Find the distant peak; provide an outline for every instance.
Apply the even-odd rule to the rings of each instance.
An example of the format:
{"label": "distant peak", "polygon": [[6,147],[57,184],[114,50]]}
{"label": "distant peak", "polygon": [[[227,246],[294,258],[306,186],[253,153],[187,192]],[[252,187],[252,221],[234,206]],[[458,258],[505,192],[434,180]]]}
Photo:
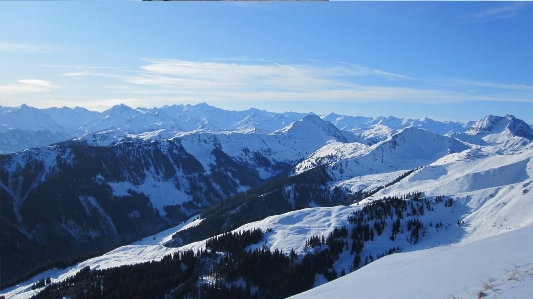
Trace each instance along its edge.
{"label": "distant peak", "polygon": [[36,112],[36,111],[40,112],[40,110],[36,108],[26,105],[27,104],[22,104],[18,109],[14,109],[14,111],[18,110],[19,111],[27,113],[30,112]]}
{"label": "distant peak", "polygon": [[467,131],[467,134],[473,135],[488,134],[497,134],[507,132],[515,136],[533,139],[533,129],[526,123],[522,120],[517,118],[512,115],[507,115],[504,117],[489,115],[473,124]]}
{"label": "distant peak", "polygon": [[109,112],[109,110],[114,111],[125,111],[134,110],[134,109],[122,103],[121,104],[113,106],[113,107],[108,110]]}
{"label": "distant peak", "polygon": [[303,117],[302,117],[301,121],[319,121],[317,120],[323,121],[319,116],[313,113],[309,113],[309,114]]}
{"label": "distant peak", "polygon": [[194,107],[205,108],[214,108],[214,107],[204,102],[200,102],[202,103],[199,103],[193,106],[196,106]]}

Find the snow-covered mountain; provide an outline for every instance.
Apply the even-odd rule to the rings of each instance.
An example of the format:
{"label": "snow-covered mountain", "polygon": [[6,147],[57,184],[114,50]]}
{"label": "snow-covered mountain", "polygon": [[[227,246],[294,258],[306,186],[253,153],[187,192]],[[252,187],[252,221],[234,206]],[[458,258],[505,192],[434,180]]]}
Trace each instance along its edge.
{"label": "snow-covered mountain", "polygon": [[[438,125],[426,119],[419,122],[392,118],[375,119],[291,114],[273,114],[253,109],[241,112],[226,111],[203,104],[146,109],[118,105],[102,113],[90,114],[84,109],[51,109],[44,112],[29,107],[3,108],[1,112],[26,109],[47,121],[61,115],[66,119],[53,130],[60,131],[66,126],[84,134],[54,145],[1,156],[0,190],[2,198],[2,224],[5,229],[1,238],[3,278],[11,281],[28,273],[29,269],[50,266],[50,261],[61,264],[79,255],[89,255],[127,243],[176,225],[199,213],[200,219],[89,260],[65,270],[51,270],[1,292],[9,298],[29,298],[33,293],[31,286],[47,276],[57,283],[87,267],[102,269],[160,259],[170,253],[211,250],[207,238],[223,231],[246,232],[258,228],[262,231],[261,238],[245,246],[251,255],[266,250],[282,252],[292,259],[290,271],[303,271],[309,261],[321,266],[306,270],[313,275],[278,294],[291,295],[325,283],[344,274],[349,277],[374,265],[373,261],[417,252],[425,257],[427,248],[474,244],[519,228],[533,225],[531,213],[533,170],[533,133],[528,125],[512,116],[484,118],[468,129],[452,123],[436,132]],[[201,274],[193,284],[208,287],[207,280],[217,287],[220,278],[231,285],[262,292],[256,278],[227,276],[197,269]],[[363,132],[383,129],[387,132],[370,141]],[[71,112],[79,121],[67,120]]]}
{"label": "snow-covered mountain", "polygon": [[16,108],[4,107],[0,106],[0,154],[20,151],[32,147],[36,147],[62,141],[72,137],[63,126],[54,121],[54,119],[40,110],[24,105]]}
{"label": "snow-covered mountain", "polygon": [[[331,152],[322,148],[320,152],[310,156],[295,167],[296,173],[300,173],[304,171],[315,167],[326,157],[333,159],[337,155],[341,158],[334,161],[330,161],[331,168],[339,175],[348,178],[375,173],[383,173],[401,170],[407,170],[416,168],[430,163],[448,154],[456,152],[461,152],[469,147],[457,140],[412,127],[409,127],[394,135],[388,139],[370,147],[363,147],[359,146],[359,151],[353,151],[354,147],[350,143],[340,144],[337,148],[333,148]],[[346,150],[339,148],[343,146]],[[350,153],[342,153],[346,151]]]}
{"label": "snow-covered mountain", "polygon": [[[209,206],[235,194],[261,185],[287,171],[297,162],[329,142],[345,142],[349,133],[343,134],[331,124],[317,117],[305,117],[292,123],[289,129],[268,135],[237,133],[212,133],[202,132],[183,134],[161,141],[157,138],[143,138],[143,134],[118,135],[125,127],[84,136],[52,146],[37,148],[2,156],[1,163],[1,188],[4,219],[13,229],[6,233],[5,239],[18,239],[19,243],[13,243],[2,254],[14,254],[23,247],[41,247],[47,244],[70,244],[68,248],[48,245],[48,249],[53,248],[54,254],[42,250],[34,254],[38,264],[69,258],[74,254],[86,254],[112,247],[177,223]],[[125,106],[118,106],[109,111],[104,121],[112,121],[113,114],[124,115],[129,119],[158,117],[150,112],[138,111]],[[25,264],[20,259],[13,258],[3,264],[5,280],[37,266],[31,263]],[[317,134],[304,134],[312,131]]]}
{"label": "snow-covered mountain", "polygon": [[525,122],[510,115],[504,117],[494,116],[490,115],[474,123],[465,133],[459,133],[451,134],[451,136],[469,143],[474,144],[488,146],[493,146],[496,150],[511,151],[519,151],[525,147],[531,146],[531,142],[533,139],[533,129]]}
{"label": "snow-covered mountain", "polygon": [[[404,200],[408,208],[399,222],[398,233],[391,239],[396,217],[386,216],[383,234],[375,233],[371,240],[365,241],[361,256],[361,268],[350,273],[354,260],[350,237],[346,237],[349,245],[339,255],[330,271],[335,271],[337,276],[347,275],[329,283],[325,273],[313,273],[315,288],[294,298],[347,298],[355,294],[363,298],[389,297],[408,298],[439,298],[505,295],[511,298],[525,298],[530,293],[533,279],[531,263],[533,256],[531,251],[533,228],[533,169],[532,152],[528,150],[516,155],[492,155],[472,157],[472,149],[461,153],[449,154],[437,161],[412,173],[397,183],[387,187],[365,200],[346,206],[308,208],[273,216],[235,228],[235,232],[259,228],[265,232],[261,240],[247,248],[251,250],[262,248],[277,249],[287,253],[294,251],[300,257],[327,249],[327,245],[311,247],[305,243],[315,236],[326,236],[342,226],[348,226],[348,236],[352,235],[357,226],[349,218],[371,207],[383,207],[381,198],[394,194],[406,195],[422,188],[428,202],[408,196]],[[186,223],[131,245],[121,247],[106,254],[80,263],[71,268],[47,271],[26,282],[2,291],[8,298],[28,298],[37,291],[30,290],[30,286],[42,279],[50,277],[52,282],[63,281],[88,266],[92,269],[104,269],[155,260],[161,260],[163,256],[177,252],[204,250],[208,244],[206,240],[175,248],[164,247],[172,234],[200,225],[207,220],[193,217]],[[471,180],[470,186],[458,184],[458,177],[467,178],[476,174],[485,174],[484,180],[493,176],[496,183],[489,184],[477,179]],[[422,224],[418,240],[414,243],[408,221],[418,219]],[[393,247],[401,249],[392,255],[382,254]],[[205,274],[203,283],[214,282],[215,278]],[[410,211],[413,204],[417,212]],[[426,207],[420,212],[419,206]],[[498,177],[508,178],[501,181]]]}
{"label": "snow-covered mountain", "polygon": [[202,130],[217,131],[227,131],[243,133],[248,133],[252,132],[266,134],[275,131],[288,125],[294,121],[301,119],[306,114],[289,112],[283,113],[274,113],[252,108],[244,111],[231,111],[225,110],[208,105],[204,103],[194,105],[175,105],[162,107],[161,110],[171,116],[177,119],[181,127],[187,132]]}
{"label": "snow-covered mountain", "polygon": [[[217,133],[223,132],[268,134],[286,129],[294,122],[299,120],[308,114],[291,112],[279,113],[269,112],[252,108],[244,111],[228,111],[202,103],[195,105],[175,105],[158,108],[132,108],[122,104],[101,112],[89,111],[83,108],[59,108],[37,109],[24,105],[20,107],[0,107],[0,133],[2,137],[0,144],[0,153],[15,152],[34,147],[44,146],[69,139],[93,135],[103,140],[113,136],[122,137],[137,137],[155,140],[164,140],[179,134],[198,132]],[[414,127],[440,134],[464,133],[471,123],[464,124],[446,121],[442,122],[426,118],[418,119],[401,119],[393,117],[382,117],[372,118],[357,116],[345,116],[332,113],[319,117],[331,123],[341,131],[340,135],[349,135],[348,139],[355,135],[358,141],[368,144],[373,144],[385,140],[405,128]]]}
{"label": "snow-covered mountain", "polygon": [[389,117],[378,117],[374,118],[358,116],[346,116],[332,113],[322,118],[329,121],[342,130],[351,132],[361,137],[371,143],[376,143],[385,140],[395,134],[406,128],[412,127],[417,128],[441,135],[453,133],[464,133],[474,122],[470,121],[465,124],[458,122],[445,121],[443,122],[424,117],[420,119],[399,118],[391,116]]}
{"label": "snow-covered mountain", "polygon": [[54,108],[41,109],[43,113],[48,115],[54,122],[58,124],[71,136],[77,136],[86,133],[88,129],[87,127],[90,121],[98,117],[101,114],[98,112],[90,111],[86,109],[81,107],[69,108],[68,107]]}

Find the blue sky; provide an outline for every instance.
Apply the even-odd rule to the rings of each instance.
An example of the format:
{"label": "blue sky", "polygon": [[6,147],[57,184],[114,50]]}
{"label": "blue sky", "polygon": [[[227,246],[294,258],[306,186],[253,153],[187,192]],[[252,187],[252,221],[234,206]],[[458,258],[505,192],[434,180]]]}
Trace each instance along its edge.
{"label": "blue sky", "polygon": [[320,3],[152,3],[130,2],[0,2],[0,106],[28,105],[41,108],[56,106],[80,106],[101,111],[120,103],[136,107],[160,107],[164,105],[205,103],[226,109],[241,110],[253,107],[278,112],[290,111],[372,116],[427,117],[442,120],[477,120],[489,114],[499,115],[512,114],[533,124],[533,21],[533,3],[517,2],[354,2]]}

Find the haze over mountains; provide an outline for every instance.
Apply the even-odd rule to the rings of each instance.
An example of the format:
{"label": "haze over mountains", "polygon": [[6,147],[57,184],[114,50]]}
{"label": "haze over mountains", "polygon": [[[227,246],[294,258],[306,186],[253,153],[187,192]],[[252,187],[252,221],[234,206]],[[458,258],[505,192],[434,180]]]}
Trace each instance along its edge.
{"label": "haze over mountains", "polygon": [[[180,252],[210,250],[201,257],[208,266],[197,268],[184,284],[198,285],[200,289],[177,288],[174,284],[160,290],[166,295],[179,297],[203,292],[216,295],[222,281],[228,290],[262,298],[292,295],[346,274],[342,281],[372,270],[371,278],[401,262],[397,257],[408,253],[407,259],[414,262],[421,258],[415,254],[437,246],[465,246],[522,228],[517,234],[530,235],[532,223],[533,129],[523,121],[512,116],[491,116],[466,124],[420,119],[377,118],[289,113],[280,114],[253,109],[245,111],[227,111],[204,104],[144,109],[119,105],[101,113],[78,108],[37,109],[26,106],[15,108],[0,107],[1,150],[8,154],[0,155],[2,211],[2,288],[17,281],[21,283],[0,292],[10,298],[28,298],[37,293],[30,287],[43,278],[51,277],[51,283],[59,283],[88,266],[92,269],[104,269],[162,259],[164,255]],[[261,259],[266,251],[282,250],[285,256],[293,258],[289,271],[305,271],[307,279],[284,287],[277,294],[267,293],[266,283],[240,268],[227,272],[217,265],[220,257],[237,254],[224,246],[219,248],[206,240],[223,232],[245,232],[256,228],[262,231],[261,238],[245,245],[238,255]],[[402,293],[416,298],[449,296],[441,287],[436,292]],[[527,254],[520,247],[518,257],[511,260],[527,271]],[[470,245],[456,250],[462,255],[477,254],[482,246]],[[75,261],[81,262],[69,268],[37,272],[52,267],[62,267]],[[349,282],[325,291],[324,295],[353,283]],[[104,256],[83,260],[114,248]],[[379,269],[372,262],[379,258],[383,268]],[[280,278],[277,274],[265,279],[270,282]],[[510,248],[501,245],[498,250],[510,252]],[[361,292],[369,299],[375,292]],[[70,289],[72,296],[81,287]],[[498,266],[508,261],[500,257]],[[434,255],[437,249],[421,255]],[[346,234],[334,229],[346,228]],[[82,278],[80,286],[88,286]]]}

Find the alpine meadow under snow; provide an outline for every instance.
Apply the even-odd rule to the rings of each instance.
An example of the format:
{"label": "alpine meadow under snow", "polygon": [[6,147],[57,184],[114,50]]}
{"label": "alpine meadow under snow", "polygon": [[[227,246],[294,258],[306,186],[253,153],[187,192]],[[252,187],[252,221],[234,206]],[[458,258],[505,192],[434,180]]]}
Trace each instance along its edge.
{"label": "alpine meadow under snow", "polygon": [[273,113],[259,110],[227,111],[204,104],[134,109],[121,104],[101,113],[79,108],[0,107],[2,226],[2,288],[0,295],[6,298],[59,297],[84,298],[128,296],[118,285],[135,286],[135,292],[163,298],[277,298],[291,296],[300,298],[526,298],[533,293],[533,128],[514,116],[490,116],[466,124],[422,119],[375,118],[291,113]]}

